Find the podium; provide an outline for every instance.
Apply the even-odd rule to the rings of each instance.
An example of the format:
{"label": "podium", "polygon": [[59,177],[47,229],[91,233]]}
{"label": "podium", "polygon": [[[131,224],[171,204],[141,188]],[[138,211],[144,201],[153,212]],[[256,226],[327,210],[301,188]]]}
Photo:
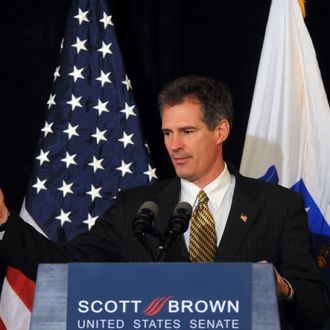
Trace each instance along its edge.
{"label": "podium", "polygon": [[207,264],[185,263],[116,263],[106,264],[84,263],[82,264],[43,264],[39,265],[30,329],[35,330],[112,329],[248,329],[258,330],[280,329],[273,268],[271,264],[233,263],[213,263]]}

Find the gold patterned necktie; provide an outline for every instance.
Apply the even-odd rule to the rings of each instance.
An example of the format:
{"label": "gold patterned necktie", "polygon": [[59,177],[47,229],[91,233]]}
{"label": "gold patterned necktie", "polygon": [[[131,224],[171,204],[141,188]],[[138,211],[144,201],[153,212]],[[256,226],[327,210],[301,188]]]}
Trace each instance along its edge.
{"label": "gold patterned necktie", "polygon": [[198,204],[195,209],[192,216],[192,221],[190,231],[190,241],[189,245],[190,257],[190,261],[195,262],[210,262],[214,261],[215,256],[216,252],[217,242],[216,236],[215,223],[212,215],[207,205],[208,197],[202,189],[198,194]]}

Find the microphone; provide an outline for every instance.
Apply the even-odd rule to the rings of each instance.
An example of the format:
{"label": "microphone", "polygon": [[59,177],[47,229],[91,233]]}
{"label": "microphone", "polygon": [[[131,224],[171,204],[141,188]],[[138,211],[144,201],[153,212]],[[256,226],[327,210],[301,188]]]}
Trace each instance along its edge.
{"label": "microphone", "polygon": [[169,234],[165,244],[161,244],[158,248],[158,252],[157,261],[165,261],[165,254],[173,241],[186,231],[188,228],[192,213],[192,206],[187,202],[179,202],[174,209],[170,217],[168,228],[168,232]]}
{"label": "microphone", "polygon": [[137,212],[137,214],[132,223],[132,226],[134,234],[136,238],[140,239],[146,235],[144,234],[151,233],[153,230],[153,222],[154,220],[157,216],[158,210],[158,206],[152,201],[145,201],[140,207]]}
{"label": "microphone", "polygon": [[169,225],[169,230],[170,238],[174,239],[178,237],[185,232],[188,228],[192,213],[192,206],[187,202],[180,202],[175,208],[172,213],[170,218]]}
{"label": "microphone", "polygon": [[153,233],[153,226],[154,220],[157,216],[158,210],[158,206],[152,201],[145,201],[140,207],[137,212],[136,216],[133,220],[132,225],[133,232],[135,237],[139,240],[149,253],[151,256],[153,261],[155,261],[155,258],[151,250],[146,238],[146,234]]}

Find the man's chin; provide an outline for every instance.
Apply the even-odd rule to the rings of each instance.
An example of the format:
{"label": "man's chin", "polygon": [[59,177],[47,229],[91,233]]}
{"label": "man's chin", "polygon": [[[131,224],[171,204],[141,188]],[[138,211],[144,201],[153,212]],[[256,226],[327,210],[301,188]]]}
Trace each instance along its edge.
{"label": "man's chin", "polygon": [[187,171],[182,171],[184,170],[180,169],[175,168],[176,174],[179,178],[184,179],[190,181],[191,181],[191,176],[188,172],[187,174]]}

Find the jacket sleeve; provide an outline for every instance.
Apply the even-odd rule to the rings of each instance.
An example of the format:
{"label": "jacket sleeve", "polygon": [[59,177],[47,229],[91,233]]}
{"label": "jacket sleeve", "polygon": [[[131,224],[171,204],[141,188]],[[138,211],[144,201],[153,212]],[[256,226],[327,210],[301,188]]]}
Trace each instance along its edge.
{"label": "jacket sleeve", "polygon": [[116,204],[108,209],[102,217],[97,220],[91,231],[79,235],[71,241],[61,244],[50,240],[24,221],[16,214],[12,212],[7,224],[5,233],[2,240],[0,240],[0,256],[7,264],[20,270],[33,280],[36,276],[37,268],[39,263],[54,263],[115,261],[119,261],[122,241],[122,233],[126,225],[125,216],[126,209],[123,206],[124,202],[122,198],[118,197]]}
{"label": "jacket sleeve", "polygon": [[283,236],[281,241],[280,272],[292,285],[294,292],[294,300],[287,303],[289,322],[295,329],[317,329],[321,327],[325,324],[329,317],[330,313],[329,292],[326,286],[322,283],[320,274],[312,247],[306,214],[302,198],[297,194],[293,194],[294,198],[288,210],[287,216],[285,220]]}

